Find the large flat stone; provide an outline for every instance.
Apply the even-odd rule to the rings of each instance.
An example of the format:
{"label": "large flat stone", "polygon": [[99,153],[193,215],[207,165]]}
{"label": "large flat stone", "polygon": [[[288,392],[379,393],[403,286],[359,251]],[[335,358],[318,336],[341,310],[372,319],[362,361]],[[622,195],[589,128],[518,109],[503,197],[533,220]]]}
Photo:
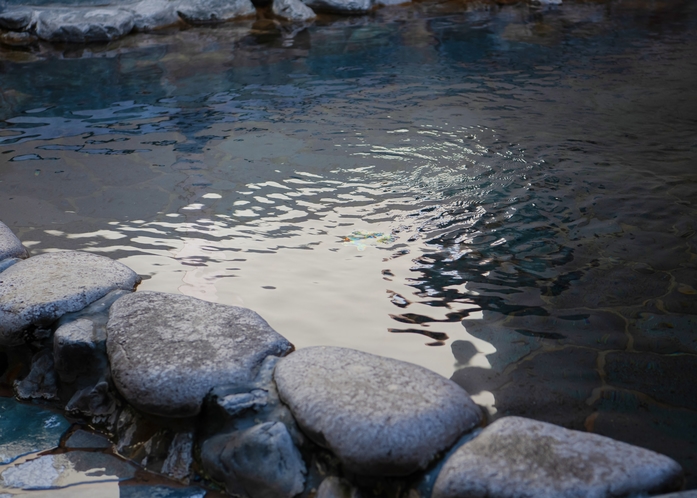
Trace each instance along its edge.
{"label": "large flat stone", "polygon": [[9,258],[24,258],[28,257],[28,254],[21,242],[9,228],[0,221],[0,261]]}
{"label": "large flat stone", "polygon": [[116,289],[133,290],[140,280],[137,274],[124,265],[105,257],[89,253],[69,251],[43,254],[18,262],[0,274],[0,345],[11,346],[24,342],[23,331],[32,326],[46,326],[66,313],[78,311]]}
{"label": "large flat stone", "polygon": [[485,428],[479,436],[459,448],[445,463],[434,485],[433,498],[456,498],[470,497],[507,498],[526,496],[542,498],[627,496],[676,490],[682,483],[682,470],[676,462],[663,455],[598,435],[569,430],[558,426],[519,417],[505,417]]}
{"label": "large flat stone", "polygon": [[47,8],[40,11],[36,17],[36,34],[40,39],[52,42],[67,42],[74,43],[97,42],[107,42],[121,37],[129,33],[134,28],[134,13],[116,8]]}
{"label": "large flat stone", "polygon": [[447,449],[464,433],[477,425],[481,417],[480,410],[461,387],[433,372],[419,366],[354,350],[334,347],[314,347],[298,351],[280,361],[276,367],[274,375],[281,398],[290,408],[302,430],[315,442],[333,451],[347,469],[353,472],[366,475],[406,475],[426,467],[437,454]]}
{"label": "large flat stone", "polygon": [[187,296],[152,292],[138,292],[117,300],[111,308],[107,331],[107,351],[115,384],[124,397],[136,407],[148,413],[174,417],[184,417],[198,414],[205,394],[215,386],[250,381],[263,360],[269,355],[280,356],[291,351],[293,347],[287,340],[277,333],[256,313],[248,309],[207,302]]}

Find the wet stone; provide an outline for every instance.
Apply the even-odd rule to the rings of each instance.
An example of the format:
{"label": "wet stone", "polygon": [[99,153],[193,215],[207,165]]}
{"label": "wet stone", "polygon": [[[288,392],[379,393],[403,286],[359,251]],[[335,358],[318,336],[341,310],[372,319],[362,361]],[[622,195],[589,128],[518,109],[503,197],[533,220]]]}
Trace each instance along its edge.
{"label": "wet stone", "polygon": [[140,280],[137,274],[124,265],[105,257],[83,252],[68,251],[43,254],[19,262],[0,274],[0,346],[12,346],[22,344],[25,340],[23,331],[32,326],[47,325],[67,313],[78,311],[116,289],[133,290]]}
{"label": "wet stone", "polygon": [[256,12],[254,6],[250,0],[194,0],[180,3],[177,9],[178,15],[188,23],[193,24],[204,24],[224,22],[236,18],[254,15]]}
{"label": "wet stone", "polygon": [[21,456],[34,452],[43,451],[57,447],[61,437],[70,425],[64,417],[53,412],[43,409],[38,406],[21,404],[10,398],[0,398],[0,466],[9,463]]}
{"label": "wet stone", "polygon": [[111,443],[105,435],[86,431],[82,429],[79,429],[70,435],[66,441],[65,446],[66,448],[75,449],[75,448],[82,449],[105,449],[113,447]]}
{"label": "wet stone", "polygon": [[24,379],[15,381],[14,389],[18,398],[24,400],[38,399],[53,400],[58,399],[58,393],[56,373],[54,367],[53,357],[50,351],[46,350],[42,350],[35,355],[32,359],[32,363],[30,372]]}
{"label": "wet stone", "polygon": [[426,467],[435,456],[449,447],[463,434],[478,425],[481,419],[480,409],[459,386],[431,371],[416,365],[349,349],[332,347],[314,347],[300,350],[279,361],[274,374],[281,399],[289,406],[303,432],[318,444],[332,451],[349,471],[359,474],[395,476],[406,475]]}
{"label": "wet stone", "polygon": [[570,430],[542,422],[518,417],[505,417],[485,428],[475,439],[461,446],[446,462],[434,485],[432,498],[444,498],[470,496],[486,496],[492,498],[528,496],[556,498],[584,496],[623,496],[635,494],[678,490],[682,483],[682,470],[676,462],[663,455],[597,435]]}
{"label": "wet stone", "polygon": [[93,452],[73,451],[63,454],[42,456],[4,469],[0,473],[0,486],[14,490],[22,490],[26,491],[65,487],[81,483],[95,483],[109,481],[131,479],[135,474],[135,467],[111,455]]}
{"label": "wet stone", "polygon": [[617,352],[608,354],[605,359],[606,382],[614,387],[640,392],[649,396],[656,401],[674,406],[697,410],[697,382],[684,382],[684,376],[689,372],[697,372],[697,356],[691,355],[672,355],[666,356],[648,353]]}
{"label": "wet stone", "polygon": [[35,31],[38,37],[43,40],[53,42],[83,43],[88,42],[107,42],[121,37],[127,34],[134,28],[134,15],[130,12],[116,8],[46,8],[38,12]]}
{"label": "wet stone", "polygon": [[344,14],[358,14],[368,12],[372,7],[372,0],[304,0],[304,3],[315,11]]}
{"label": "wet stone", "polygon": [[[21,7],[17,8],[10,8],[0,12],[0,28],[15,31],[20,31],[28,28],[32,22],[34,14],[33,10]],[[5,234],[5,229],[10,230],[0,221],[0,259],[4,259],[3,252],[3,245],[2,240]]]}
{"label": "wet stone", "polygon": [[331,476],[324,479],[317,490],[316,498],[363,498],[363,494],[354,486],[346,480],[335,476]]}
{"label": "wet stone", "polygon": [[297,21],[301,22],[316,18],[316,15],[312,9],[299,0],[274,0],[272,4],[272,10],[275,16],[291,21]]}
{"label": "wet stone", "polygon": [[151,292],[139,292],[121,298],[112,305],[107,329],[107,352],[115,385],[124,397],[137,408],[151,414],[174,417],[196,416],[207,392],[215,386],[250,381],[267,356],[280,356],[292,351],[292,345],[275,331],[256,313],[248,309],[207,302],[186,296]]}
{"label": "wet stone", "polygon": [[[0,261],[10,258],[14,258],[23,259],[28,257],[28,254],[21,242],[9,228],[0,221]],[[4,27],[3,24],[4,16],[9,14],[3,11],[0,15],[0,27]]]}
{"label": "wet stone", "polygon": [[175,3],[168,0],[142,0],[130,5],[124,6],[124,9],[132,13],[133,15],[134,28],[139,31],[150,31],[177,24],[180,20],[175,7]]}
{"label": "wet stone", "polygon": [[179,488],[159,485],[121,485],[119,489],[119,498],[203,498],[206,494],[206,490],[196,487],[183,487]]}
{"label": "wet stone", "polygon": [[640,313],[630,331],[634,339],[634,349],[662,354],[681,353],[697,353],[697,316],[691,315],[667,315],[652,313]]}

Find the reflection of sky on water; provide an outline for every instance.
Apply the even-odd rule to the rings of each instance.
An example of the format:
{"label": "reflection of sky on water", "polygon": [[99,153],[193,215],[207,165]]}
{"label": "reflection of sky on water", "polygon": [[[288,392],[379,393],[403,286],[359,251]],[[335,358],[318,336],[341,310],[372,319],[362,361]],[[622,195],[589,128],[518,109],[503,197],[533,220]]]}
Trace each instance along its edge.
{"label": "reflection of sky on water", "polygon": [[[697,109],[691,88],[697,76],[694,5],[681,1],[667,9],[635,3],[566,3],[558,9],[445,3],[381,10],[371,16],[319,23],[294,37],[262,22],[131,37],[105,47],[14,53],[4,63],[0,133],[0,210],[3,219],[35,251],[78,248],[118,258],[146,277],[141,288],[176,292],[255,309],[299,347],[315,344],[343,345],[416,362],[453,378],[500,412],[523,414],[632,441],[641,433],[644,444],[689,463],[697,447],[692,387],[675,375],[695,358],[695,259],[694,116]],[[387,234],[366,244],[350,238],[353,232]]]}

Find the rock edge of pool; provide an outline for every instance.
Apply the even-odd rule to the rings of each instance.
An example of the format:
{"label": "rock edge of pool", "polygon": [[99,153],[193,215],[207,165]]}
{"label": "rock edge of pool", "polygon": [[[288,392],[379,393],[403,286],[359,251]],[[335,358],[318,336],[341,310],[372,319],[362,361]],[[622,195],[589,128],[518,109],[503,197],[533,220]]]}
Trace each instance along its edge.
{"label": "rock edge of pool", "polygon": [[[125,486],[141,472],[162,481],[144,490],[142,496],[168,489],[164,496],[199,496],[221,494],[259,498],[306,496],[329,497],[391,496],[400,497],[501,497],[644,496],[678,491],[684,487],[684,473],[678,462],[658,453],[601,436],[515,416],[503,417],[488,425],[485,413],[458,384],[420,366],[347,348],[313,347],[298,350],[253,310],[209,302],[182,295],[135,290],[141,277],[121,263],[95,254],[74,251],[52,252],[32,257],[8,227],[0,222],[0,384],[22,404],[0,405],[0,421],[7,430],[0,437],[0,491],[12,494],[35,490],[57,491],[76,484],[66,469],[99,469],[98,475]],[[41,411],[42,446],[29,448],[11,439],[25,436],[17,427],[30,426],[33,415],[17,410],[16,428],[7,420],[14,405]]]}

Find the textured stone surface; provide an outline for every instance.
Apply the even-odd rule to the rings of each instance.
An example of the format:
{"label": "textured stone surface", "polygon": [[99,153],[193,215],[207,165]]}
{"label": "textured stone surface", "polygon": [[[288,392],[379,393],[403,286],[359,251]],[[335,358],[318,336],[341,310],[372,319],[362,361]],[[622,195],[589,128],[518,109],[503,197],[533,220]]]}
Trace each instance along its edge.
{"label": "textured stone surface", "polygon": [[152,292],[138,292],[119,299],[111,308],[107,331],[107,351],[115,384],[124,397],[136,407],[146,412],[166,416],[189,416],[197,414],[206,393],[215,386],[251,380],[264,359],[269,355],[280,356],[292,351],[292,345],[275,331],[256,313],[248,309],[207,302],[186,296]]}
{"label": "textured stone surface", "polygon": [[22,331],[33,325],[47,325],[66,313],[78,311],[116,289],[132,290],[140,280],[137,274],[124,265],[105,257],[88,253],[68,251],[43,254],[19,262],[0,274],[0,345],[9,346],[21,344],[24,340]]}
{"label": "textured stone surface", "polygon": [[[29,27],[33,19],[33,11],[34,10],[22,7],[17,8],[10,8],[0,13],[0,28],[11,30],[23,30]],[[2,252],[3,227],[8,228],[0,222],[0,259],[3,259]]]}
{"label": "textured stone surface", "polygon": [[39,12],[36,16],[36,35],[43,40],[53,42],[66,42],[77,43],[110,41],[121,37],[129,33],[134,28],[134,14],[125,10],[110,8],[48,8]]}
{"label": "textured stone surface", "polygon": [[69,436],[65,444],[65,448],[98,449],[104,449],[113,447],[111,443],[105,435],[86,431],[82,429],[79,429]]}
{"label": "textured stone surface", "polygon": [[94,325],[90,320],[82,318],[66,324],[58,328],[54,334],[54,365],[62,382],[73,382],[78,375],[89,374],[99,369],[102,363],[98,351],[100,347],[104,347],[105,337],[98,338]]}
{"label": "textured stone surface", "polygon": [[256,11],[251,1],[247,0],[192,0],[192,1],[182,2],[177,8],[178,15],[187,22],[191,24],[202,24],[224,22],[235,18],[254,15]]}
{"label": "textured stone surface", "polygon": [[57,399],[58,394],[56,374],[54,368],[53,356],[49,350],[44,349],[38,352],[32,359],[32,363],[30,372],[24,379],[15,381],[14,386],[14,390],[17,397],[24,400],[37,399],[53,400]]}
{"label": "textured stone surface", "polygon": [[676,490],[682,483],[682,470],[676,462],[665,456],[594,434],[573,431],[549,424],[519,417],[505,417],[486,427],[478,437],[460,447],[446,462],[434,485],[433,498],[484,496],[491,498],[530,496],[542,498],[587,496],[592,497],[620,496]]}
{"label": "textured stone surface", "polygon": [[279,422],[267,422],[245,430],[216,436],[208,440],[203,444],[201,452],[204,467],[215,478],[225,482],[228,491],[233,494],[255,498],[290,498],[302,492],[304,487],[306,467],[285,426]]}
{"label": "textured stone surface", "polygon": [[358,14],[368,12],[372,7],[372,0],[306,0],[303,2],[315,11],[345,14]]}
{"label": "textured stone surface", "polygon": [[335,476],[331,476],[324,479],[317,490],[316,498],[363,498],[363,494],[354,486],[346,480]]}
{"label": "textured stone surface", "polygon": [[[28,257],[28,254],[21,242],[9,228],[0,221],[0,261],[1,261],[7,258],[24,258]],[[7,13],[0,13],[0,26],[3,26],[3,17],[1,17]]]}
{"label": "textured stone surface", "polygon": [[273,14],[279,17],[291,21],[305,21],[316,18],[316,15],[312,9],[299,0],[274,0],[272,6]]}
{"label": "textured stone surface", "polygon": [[300,350],[278,362],[274,375],[281,398],[288,405],[303,431],[317,443],[333,451],[349,471],[367,475],[406,475],[423,468],[440,452],[444,451],[464,433],[477,425],[481,418],[480,410],[461,387],[433,372],[419,366],[354,350],[334,347],[315,347]]}
{"label": "textured stone surface", "polygon": [[140,31],[149,31],[177,24],[180,20],[176,10],[176,4],[168,0],[142,0],[131,5],[126,6],[123,8],[133,14],[134,28]]}
{"label": "textured stone surface", "polygon": [[68,421],[60,415],[41,408],[37,406],[21,404],[10,398],[0,398],[0,465],[6,464],[25,454],[51,449],[57,447],[61,436],[70,427]]}

